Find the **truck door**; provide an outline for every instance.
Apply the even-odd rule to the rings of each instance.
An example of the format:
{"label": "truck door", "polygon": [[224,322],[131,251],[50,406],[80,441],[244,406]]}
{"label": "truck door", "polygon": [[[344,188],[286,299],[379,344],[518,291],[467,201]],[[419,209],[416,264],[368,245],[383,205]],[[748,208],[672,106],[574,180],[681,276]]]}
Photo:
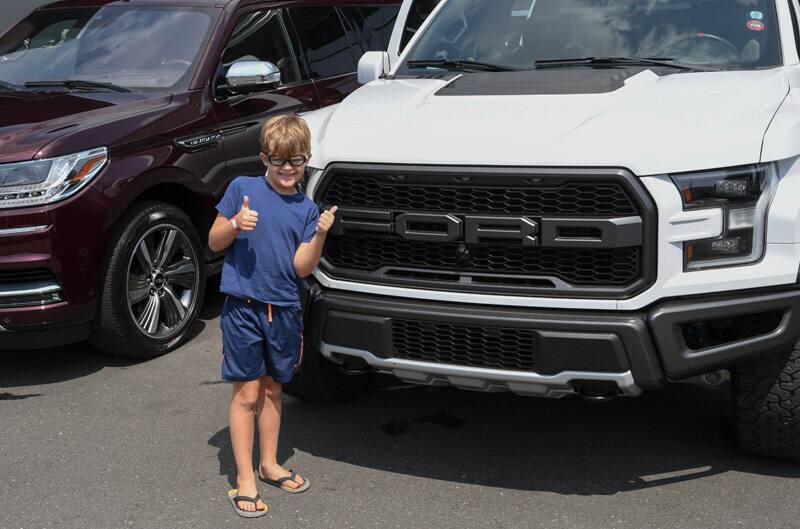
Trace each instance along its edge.
{"label": "truck door", "polygon": [[[213,104],[214,112],[219,122],[219,129],[227,162],[226,170],[229,180],[240,175],[264,175],[265,169],[259,158],[259,135],[262,125],[274,115],[307,112],[320,107],[314,84],[308,77],[289,36],[289,30],[282,10],[263,8],[242,12],[239,16],[219,61],[212,88],[214,92]],[[225,74],[233,63],[246,60],[269,61],[280,69],[281,79],[279,85],[270,89],[237,94],[225,88]]]}

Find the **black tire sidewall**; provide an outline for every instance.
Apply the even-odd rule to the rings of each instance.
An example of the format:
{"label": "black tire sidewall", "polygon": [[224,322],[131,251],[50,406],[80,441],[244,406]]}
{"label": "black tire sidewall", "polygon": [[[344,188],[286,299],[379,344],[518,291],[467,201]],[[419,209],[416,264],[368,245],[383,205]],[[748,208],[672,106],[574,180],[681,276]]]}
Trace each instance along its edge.
{"label": "black tire sidewall", "polygon": [[[201,242],[194,226],[189,217],[177,207],[164,203],[143,202],[133,206],[122,219],[112,241],[116,242],[109,249],[99,303],[93,338],[98,338],[102,349],[111,354],[140,357],[154,357],[168,352],[183,342],[192,329],[203,303],[206,278]],[[183,232],[189,241],[198,269],[198,281],[196,297],[188,317],[176,332],[164,338],[153,338],[143,333],[133,319],[127,300],[127,283],[128,265],[141,237],[157,225],[171,225]]]}

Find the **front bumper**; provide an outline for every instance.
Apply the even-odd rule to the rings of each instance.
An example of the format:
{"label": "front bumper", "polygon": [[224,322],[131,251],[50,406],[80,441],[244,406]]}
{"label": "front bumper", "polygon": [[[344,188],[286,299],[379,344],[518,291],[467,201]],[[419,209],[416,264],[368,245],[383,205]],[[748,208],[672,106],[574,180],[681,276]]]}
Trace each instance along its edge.
{"label": "front bumper", "polygon": [[97,300],[97,287],[102,276],[102,263],[105,249],[103,243],[107,227],[107,204],[99,191],[91,188],[67,200],[43,207],[0,209],[0,327],[0,350],[10,349],[47,347],[82,340],[87,336],[88,323],[93,319]]}
{"label": "front bumper", "polygon": [[[800,337],[800,289],[750,291],[666,301],[637,312],[609,312],[586,310],[546,310],[475,305],[402,299],[326,290],[315,284],[310,290],[308,343],[328,358],[344,364],[369,367],[419,384],[450,384],[465,389],[488,391],[511,391],[519,394],[556,397],[578,392],[593,391],[634,396],[647,389],[657,389],[669,380],[676,380],[736,365],[758,354],[783,350]],[[498,368],[492,364],[503,356],[505,347],[514,347],[527,369]],[[461,347],[473,351],[462,360],[442,361],[436,347],[449,349],[453,358]],[[411,322],[428,332],[409,341],[400,333]],[[722,328],[725,332],[709,340],[703,336],[704,328],[710,335]],[[445,331],[445,339],[458,341],[458,346],[440,341]],[[414,343],[418,351],[399,350]],[[514,340],[513,333],[524,335],[525,340]],[[488,351],[482,359],[474,351]],[[479,348],[470,342],[483,339]]]}

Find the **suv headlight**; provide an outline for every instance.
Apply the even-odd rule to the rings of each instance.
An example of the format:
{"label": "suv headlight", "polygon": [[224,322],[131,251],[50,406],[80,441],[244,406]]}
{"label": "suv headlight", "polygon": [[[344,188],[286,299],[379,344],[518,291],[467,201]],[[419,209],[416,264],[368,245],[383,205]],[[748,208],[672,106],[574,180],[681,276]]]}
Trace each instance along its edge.
{"label": "suv headlight", "polygon": [[754,263],[762,258],[765,250],[766,220],[769,205],[774,195],[778,183],[777,168],[774,163],[768,163],[717,170],[669,175],[679,190],[685,210],[709,208],[723,208],[723,232],[718,238],[684,242],[685,267],[687,271]]}
{"label": "suv headlight", "polygon": [[99,173],[108,161],[108,153],[105,146],[87,151],[55,158],[0,165],[0,208],[24,207],[48,204],[65,198],[75,193]]}

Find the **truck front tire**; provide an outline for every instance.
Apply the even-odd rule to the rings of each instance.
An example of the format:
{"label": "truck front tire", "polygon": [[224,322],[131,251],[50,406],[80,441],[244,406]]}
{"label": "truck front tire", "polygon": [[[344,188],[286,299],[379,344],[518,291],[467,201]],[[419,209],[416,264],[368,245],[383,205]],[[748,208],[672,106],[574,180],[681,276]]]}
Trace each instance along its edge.
{"label": "truck front tire", "polygon": [[797,342],[791,350],[759,358],[739,368],[736,373],[735,382],[737,405],[737,434],[740,446],[744,452],[754,455],[800,461],[800,342]]}

